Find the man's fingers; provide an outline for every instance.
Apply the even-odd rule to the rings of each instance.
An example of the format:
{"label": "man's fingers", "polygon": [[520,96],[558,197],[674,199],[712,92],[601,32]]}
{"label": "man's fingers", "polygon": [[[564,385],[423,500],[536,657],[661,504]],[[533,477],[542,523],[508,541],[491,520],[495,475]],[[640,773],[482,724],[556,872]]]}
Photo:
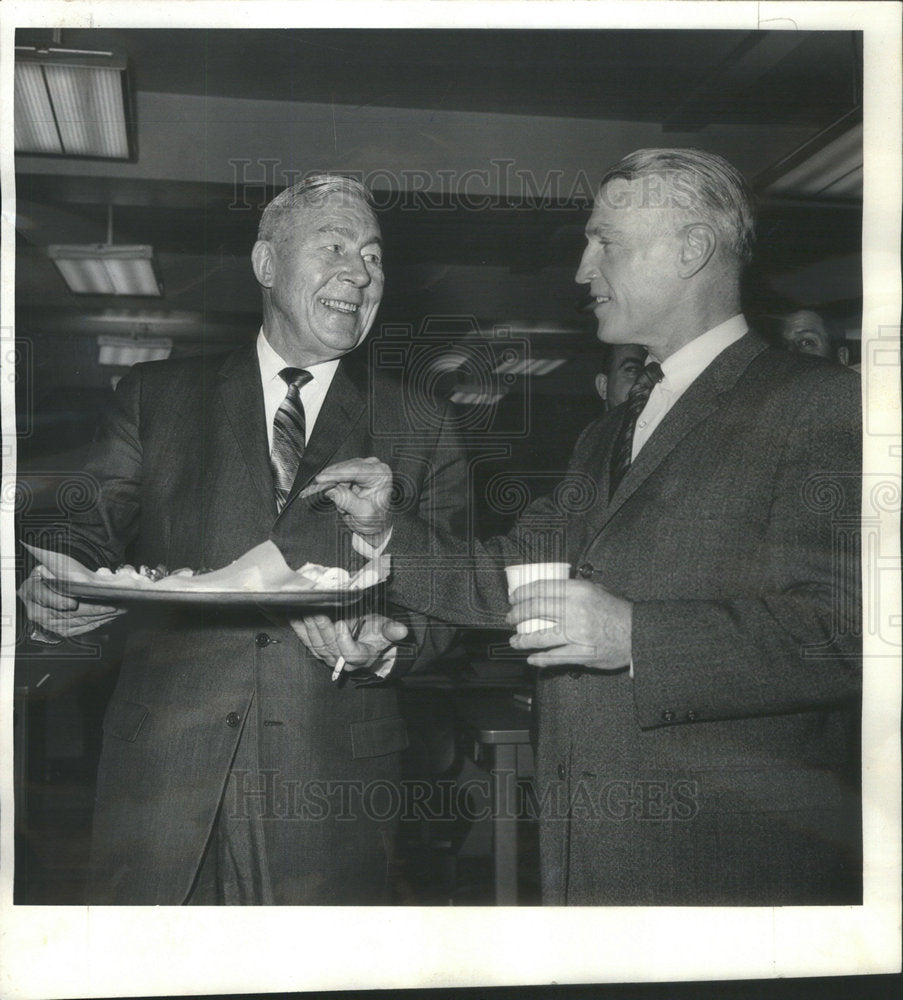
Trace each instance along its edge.
{"label": "man's fingers", "polygon": [[311,649],[312,641],[306,621],[304,619],[290,618],[289,623],[296,634],[305,646]]}
{"label": "man's fingers", "polygon": [[568,644],[545,651],[534,653],[527,657],[527,664],[538,667],[552,667],[572,665],[579,665],[589,662],[596,655],[596,651],[590,646]]}
{"label": "man's fingers", "polygon": [[126,609],[112,609],[109,613],[85,615],[81,614],[58,616],[43,613],[33,616],[32,620],[41,628],[55,635],[65,638],[77,636],[92,631],[126,613]]}
{"label": "man's fingers", "polygon": [[31,611],[30,604],[59,611],[73,611],[78,607],[79,603],[76,599],[58,592],[44,581],[55,579],[39,564],[19,588],[19,595],[25,605],[27,610]]}
{"label": "man's fingers", "polygon": [[382,626],[382,634],[387,641],[394,643],[399,642],[405,638],[408,632],[408,628],[402,623],[394,620],[390,620]]}
{"label": "man's fingers", "polygon": [[343,620],[336,623],[336,638],[338,651],[348,664],[353,665],[367,661],[373,653],[366,642],[353,639],[347,625]]}
{"label": "man's fingers", "polygon": [[391,469],[377,458],[354,459],[332,465],[318,473],[315,478],[316,483],[332,483],[355,484],[363,487],[370,488],[391,482]]}
{"label": "man's fingers", "polygon": [[335,625],[326,615],[310,616],[307,621],[314,646],[314,651],[329,662],[333,662],[338,658],[339,652],[336,636]]}
{"label": "man's fingers", "polygon": [[514,633],[509,639],[509,644],[516,650],[536,649],[549,649],[566,645],[567,640],[560,626],[554,628],[542,629],[526,633]]}
{"label": "man's fingers", "polygon": [[346,485],[340,484],[327,489],[325,493],[338,509],[353,516],[370,513],[372,509],[371,505],[363,500]]}
{"label": "man's fingers", "polygon": [[324,662],[331,666],[335,663],[339,655],[334,636],[334,629],[330,620],[325,616],[310,616],[303,619],[290,619],[290,624],[304,645],[316,656]]}
{"label": "man's fingers", "polygon": [[563,621],[566,611],[566,603],[562,597],[535,597],[524,600],[520,600],[513,604],[506,618],[507,622],[512,626],[516,626],[522,622],[531,619],[545,619],[559,622]]}
{"label": "man's fingers", "polygon": [[109,615],[85,620],[81,618],[75,620],[69,619],[51,620],[47,626],[48,630],[57,635],[68,637],[78,636],[92,631],[125,613],[125,609],[118,609]]}

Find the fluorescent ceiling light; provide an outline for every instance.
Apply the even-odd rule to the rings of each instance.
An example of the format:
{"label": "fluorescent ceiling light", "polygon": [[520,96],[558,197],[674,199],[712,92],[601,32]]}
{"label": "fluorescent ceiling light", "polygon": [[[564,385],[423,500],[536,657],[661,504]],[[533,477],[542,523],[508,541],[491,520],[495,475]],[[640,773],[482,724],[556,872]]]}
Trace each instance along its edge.
{"label": "fluorescent ceiling light", "polygon": [[162,296],[162,290],[154,268],[152,247],[144,245],[133,246],[102,244],[88,245],[52,245],[47,248],[48,255],[60,272],[70,290],[75,294],[92,295],[140,296]]}
{"label": "fluorescent ceiling light", "polygon": [[538,376],[547,374],[565,363],[565,358],[519,358],[515,357],[500,363],[494,370],[494,374],[527,375],[533,375]]}
{"label": "fluorescent ceiling light", "polygon": [[172,348],[172,340],[165,338],[150,338],[136,339],[107,336],[99,336],[98,340],[99,352],[99,364],[104,365],[129,367],[137,363],[168,358]]}
{"label": "fluorescent ceiling light", "polygon": [[785,171],[764,188],[767,193],[776,195],[805,198],[834,198],[861,199],[863,191],[863,126],[860,122],[837,136],[801,161],[788,163]]}
{"label": "fluorescent ceiling light", "polygon": [[453,402],[460,405],[489,405],[497,403],[504,397],[505,393],[490,393],[479,391],[473,391],[457,390],[451,394],[450,399]]}
{"label": "fluorescent ceiling light", "polygon": [[111,53],[57,48],[40,49],[32,47],[17,46],[15,51],[14,132],[16,153],[119,159],[130,159],[127,68],[126,60]]}

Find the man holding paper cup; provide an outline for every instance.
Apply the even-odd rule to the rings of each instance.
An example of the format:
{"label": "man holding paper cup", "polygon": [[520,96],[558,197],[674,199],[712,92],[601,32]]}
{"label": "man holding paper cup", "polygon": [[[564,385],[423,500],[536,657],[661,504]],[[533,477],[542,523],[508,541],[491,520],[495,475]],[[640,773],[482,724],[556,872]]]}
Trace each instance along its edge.
{"label": "man holding paper cup", "polygon": [[[400,621],[365,602],[332,619],[322,612],[305,619],[286,602],[257,608],[237,600],[173,605],[145,603],[128,611],[128,637],[118,684],[106,713],[94,824],[90,902],[133,904],[360,904],[388,902],[397,810],[391,807],[407,733],[390,677],[435,654],[451,630],[429,629],[416,613]],[[326,464],[363,453],[385,460],[392,476],[405,484],[405,500],[438,528],[451,528],[462,508],[464,464],[442,412],[426,431],[411,427],[396,380],[370,369],[364,342],[381,300],[384,282],[380,228],[363,185],[347,177],[315,176],[282,192],[264,210],[251,260],[263,297],[263,324],[255,341],[225,356],[191,358],[137,365],[122,379],[88,465],[98,492],[89,510],[73,512],[64,526],[66,552],[90,570],[132,563],[218,570],[256,552],[298,571],[305,563],[355,570],[381,553],[356,533],[367,520],[347,527],[312,479]],[[47,583],[48,569],[39,565],[19,590],[37,640],[76,636],[106,624],[123,609],[62,596]],[[351,494],[360,501],[380,499],[380,483]]]}
{"label": "man holding paper cup", "polygon": [[[435,531],[415,516],[371,510],[372,530],[392,528],[393,592],[398,601],[447,620],[468,622],[480,612],[517,629],[509,642],[537,667],[538,736],[536,777],[544,900],[551,904],[750,905],[853,904],[862,899],[858,723],[861,668],[860,570],[858,552],[861,428],[859,380],[837,364],[771,349],[748,326],[741,309],[740,276],[753,251],[753,208],[744,180],[725,159],[701,150],[659,149],[633,152],[605,173],[585,232],[587,245],[575,277],[592,294],[600,341],[640,345],[648,351],[647,366],[624,404],[584,429],[564,480],[553,496],[535,500],[508,536],[481,543]],[[325,471],[323,481],[355,478],[361,491],[386,471],[352,464]],[[573,579],[559,579],[561,567],[519,566],[523,581],[512,580],[513,564],[547,563],[552,550],[573,567]],[[431,568],[404,558],[424,551],[437,554]],[[336,502],[360,509],[361,501],[341,487]],[[514,588],[508,604],[503,565]]]}

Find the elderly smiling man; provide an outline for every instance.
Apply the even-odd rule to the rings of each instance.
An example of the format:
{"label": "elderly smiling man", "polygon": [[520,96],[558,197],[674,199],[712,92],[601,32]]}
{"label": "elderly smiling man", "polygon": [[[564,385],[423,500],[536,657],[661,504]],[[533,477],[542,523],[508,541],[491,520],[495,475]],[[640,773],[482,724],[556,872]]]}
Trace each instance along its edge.
{"label": "elderly smiling man", "polygon": [[[334,904],[387,902],[394,818],[349,797],[355,789],[397,782],[406,733],[394,689],[380,678],[411,666],[411,652],[394,648],[409,630],[423,640],[423,620],[400,623],[369,613],[356,640],[340,625],[353,680],[333,684],[329,670],[307,651],[308,628],[250,607],[209,606],[129,614],[129,632],[120,677],[106,715],[94,824],[91,902],[139,904],[221,903]],[[98,480],[98,503],[66,523],[71,553],[89,566],[115,566],[125,559],[166,567],[219,568],[270,538],[294,568],[306,562],[343,566],[368,550],[340,521],[333,506],[302,497],[301,491],[327,463],[363,453],[383,457],[410,490],[409,499],[436,527],[451,527],[463,500],[460,458],[438,413],[430,431],[411,433],[395,381],[369,370],[364,342],[381,301],[384,280],[379,226],[363,186],[347,178],[320,175],[284,191],[266,207],[250,259],[263,297],[263,324],[256,341],[230,355],[137,365],[118,385],[116,408],[105,422],[87,470]],[[72,636],[100,627],[120,611],[65,599],[48,587],[38,566],[20,590],[37,636]],[[407,442],[403,458],[392,457],[396,442]]]}
{"label": "elderly smiling man", "polygon": [[[750,330],[741,311],[740,275],[752,252],[753,205],[740,174],[721,157],[698,150],[663,149],[635,151],[606,172],[585,231],[587,245],[575,277],[595,299],[599,339],[611,345],[638,344],[648,351],[647,366],[624,404],[586,428],[575,447],[568,476],[576,487],[533,502],[510,535],[480,544],[436,531],[412,513],[387,510],[389,471],[379,463],[351,463],[323,474],[336,481],[355,475],[367,499],[339,486],[335,499],[360,517],[370,503],[373,531],[390,527],[397,600],[454,622],[480,608],[515,626],[531,619],[550,620],[554,627],[513,635],[510,643],[539,668],[537,774],[544,900],[556,904],[850,904],[861,898],[857,723],[860,688],[859,562],[846,525],[858,525],[861,421],[858,378],[842,367],[770,348]],[[577,578],[521,587],[508,607],[501,564],[543,560],[530,541],[556,530]],[[435,571],[405,564],[406,553],[435,552]]]}

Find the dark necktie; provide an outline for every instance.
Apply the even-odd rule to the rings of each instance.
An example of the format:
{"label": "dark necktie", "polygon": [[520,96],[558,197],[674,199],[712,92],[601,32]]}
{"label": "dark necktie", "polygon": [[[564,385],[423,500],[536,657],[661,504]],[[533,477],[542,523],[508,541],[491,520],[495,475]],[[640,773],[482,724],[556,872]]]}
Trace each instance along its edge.
{"label": "dark necktie", "polygon": [[631,463],[632,448],[635,428],[639,416],[646,404],[654,385],[662,381],[664,375],[659,363],[649,362],[630,390],[626,404],[626,411],[623,416],[622,424],[613,450],[610,469],[610,498],[612,497]]}
{"label": "dark necktie", "polygon": [[296,475],[304,450],[306,437],[305,414],[299,391],[312,377],[308,371],[291,367],[280,370],[279,375],[287,383],[287,392],[274,417],[271,459],[277,510],[281,511],[287,499]]}

